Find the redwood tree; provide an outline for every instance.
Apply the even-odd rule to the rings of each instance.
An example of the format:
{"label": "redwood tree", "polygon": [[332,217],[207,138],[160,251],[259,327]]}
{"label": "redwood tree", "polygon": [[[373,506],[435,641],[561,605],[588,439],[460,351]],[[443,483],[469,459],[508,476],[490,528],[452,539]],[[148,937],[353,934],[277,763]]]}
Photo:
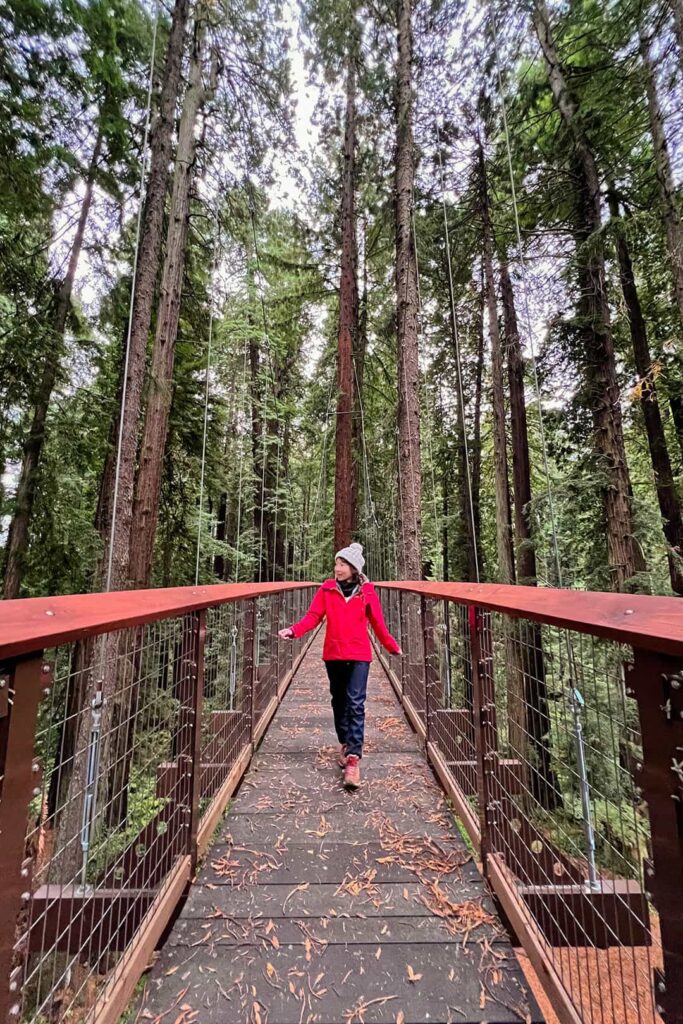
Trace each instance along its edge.
{"label": "redwood tree", "polygon": [[85,179],[85,188],[76,230],[70,253],[67,270],[63,280],[55,290],[53,313],[50,324],[51,345],[43,367],[35,397],[30,429],[23,449],[21,468],[15,499],[14,513],[10,524],[6,548],[3,598],[8,599],[18,598],[20,589],[25,555],[28,549],[30,524],[35,500],[40,458],[45,441],[48,410],[62,360],[65,332],[70,311],[73,289],[92,203],[95,180],[103,144],[103,131],[99,126]]}
{"label": "redwood tree", "polygon": [[105,468],[102,478],[99,506],[107,515],[101,524],[106,559],[111,557],[112,570],[110,582],[111,589],[120,589],[128,584],[131,529],[133,518],[133,502],[143,386],[145,375],[148,339],[156,290],[163,233],[163,221],[187,23],[191,0],[175,0],[164,63],[158,112],[152,127],[150,150],[150,166],[142,218],[136,276],[133,285],[133,298],[127,364],[120,394],[125,394],[125,403],[121,402],[118,442],[118,486],[116,506],[114,510],[115,474]]}
{"label": "redwood tree", "polygon": [[656,490],[664,534],[668,545],[667,555],[672,589],[679,594],[683,594],[683,519],[661,414],[645,322],[637,289],[630,252],[616,194],[611,188],[608,195],[616,248],[621,286],[628,319],[636,369],[639,377],[639,399],[646,431]]}
{"label": "redwood tree", "polygon": [[412,223],[415,158],[413,132],[413,50],[411,14],[411,0],[398,0],[398,58],[396,72],[396,101],[397,131],[395,175],[396,283],[398,362],[398,410],[399,520],[398,574],[403,579],[419,579],[421,575],[421,475],[419,397],[418,306],[417,271]]}
{"label": "redwood tree", "polygon": [[347,66],[345,128],[343,158],[341,215],[341,230],[342,236],[338,334],[336,445],[335,484],[335,550],[347,546],[351,541],[357,522],[357,493],[353,438],[354,434],[354,362],[359,326],[359,309],[357,275],[358,260],[355,203],[355,152],[356,148],[355,47],[352,40],[349,47]]}
{"label": "redwood tree", "polygon": [[129,574],[136,587],[144,588],[150,584],[165,450],[172,396],[173,374],[184,270],[192,184],[197,140],[196,127],[199,113],[215,83],[216,69],[212,69],[209,87],[205,86],[203,78],[207,32],[206,24],[201,22],[195,35],[188,82],[180,122],[164,264],[163,268],[150,375],[150,383],[136,480],[133,513],[135,529],[131,534]]}
{"label": "redwood tree", "polygon": [[534,0],[534,23],[545,61],[551,91],[569,138],[576,188],[574,237],[576,242],[576,263],[579,292],[578,309],[586,392],[593,422],[593,442],[604,482],[601,487],[606,523],[608,561],[614,589],[622,590],[635,571],[635,554],[630,502],[631,489],[624,442],[620,397],[607,294],[599,174],[595,156],[581,119],[578,101],[568,86],[564,69],[557,53],[545,0]]}

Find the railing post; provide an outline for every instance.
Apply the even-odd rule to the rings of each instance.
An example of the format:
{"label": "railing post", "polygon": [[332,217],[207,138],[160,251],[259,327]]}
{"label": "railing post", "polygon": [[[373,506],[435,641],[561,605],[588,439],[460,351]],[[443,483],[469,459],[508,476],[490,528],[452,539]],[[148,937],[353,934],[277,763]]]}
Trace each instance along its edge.
{"label": "railing post", "polygon": [[206,610],[202,609],[192,615],[193,620],[192,631],[192,671],[190,677],[193,684],[190,694],[190,742],[189,747],[190,769],[189,803],[190,815],[188,845],[188,852],[191,858],[193,874],[197,864],[198,848],[199,808],[201,793],[202,768],[201,759],[202,721],[204,690],[204,670],[206,627]]}
{"label": "railing post", "polygon": [[401,647],[404,652],[404,657],[400,658],[401,686],[401,694],[405,697],[406,683],[407,661],[408,654],[405,634],[404,597],[404,593],[401,589],[399,593],[399,639]]}
{"label": "railing post", "polygon": [[483,870],[487,873],[487,857],[490,850],[490,827],[495,809],[491,806],[489,780],[494,769],[495,745],[495,709],[492,673],[489,669],[490,653],[490,627],[487,614],[482,608],[472,606],[469,610],[469,623],[473,696],[473,716],[477,769],[477,793],[481,840],[480,851]]}
{"label": "railing post", "polygon": [[436,651],[434,635],[435,628],[432,602],[422,594],[421,599],[421,611],[423,638],[425,695],[425,715],[426,743],[430,742],[432,738],[432,717],[435,711],[437,683],[439,676],[436,661]]}
{"label": "railing post", "polygon": [[275,645],[275,692],[278,693],[279,684],[282,676],[281,669],[282,642],[278,634],[280,626],[281,614],[283,605],[282,594],[278,593],[272,598],[273,604],[271,619],[271,632]]}
{"label": "railing post", "polygon": [[652,861],[646,864],[645,881],[659,915],[664,971],[654,970],[654,1002],[667,1024],[681,1024],[683,1020],[683,904],[681,900],[681,880],[683,876],[683,660],[644,650],[635,650],[634,663],[627,666],[626,693],[637,700],[642,740],[643,762],[637,766],[636,782],[641,788],[648,807],[651,830]]}
{"label": "railing post", "polygon": [[248,599],[245,612],[244,631],[244,648],[243,681],[247,694],[246,706],[248,710],[249,720],[249,743],[253,742],[255,727],[255,694],[258,666],[256,662],[256,633],[258,626],[256,614],[256,598]]}
{"label": "railing post", "polygon": [[0,1021],[17,1020],[20,1008],[16,997],[21,988],[21,979],[10,979],[16,962],[21,955],[15,953],[15,924],[21,913],[31,886],[31,861],[25,860],[26,828],[30,798],[40,791],[42,766],[34,758],[38,706],[44,691],[51,681],[49,666],[44,666],[41,652],[16,662],[0,679],[13,701],[11,709],[3,703],[2,733],[4,750],[0,749],[2,781],[2,799],[0,803],[0,876],[0,913],[3,926],[0,930]]}

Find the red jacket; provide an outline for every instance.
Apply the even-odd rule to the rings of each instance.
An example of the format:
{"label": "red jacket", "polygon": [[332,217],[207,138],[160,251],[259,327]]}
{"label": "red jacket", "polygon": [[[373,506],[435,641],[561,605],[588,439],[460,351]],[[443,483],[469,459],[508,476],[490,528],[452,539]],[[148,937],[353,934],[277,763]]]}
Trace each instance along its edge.
{"label": "red jacket", "polygon": [[292,627],[295,637],[300,637],[316,627],[326,617],[327,623],[323,652],[323,660],[341,660],[372,661],[372,651],[368,633],[368,621],[372,626],[375,634],[382,645],[391,653],[399,653],[399,645],[389,632],[386,626],[378,596],[372,584],[368,582],[361,585],[360,590],[347,601],[333,578],[324,582],[315,595],[306,615]]}

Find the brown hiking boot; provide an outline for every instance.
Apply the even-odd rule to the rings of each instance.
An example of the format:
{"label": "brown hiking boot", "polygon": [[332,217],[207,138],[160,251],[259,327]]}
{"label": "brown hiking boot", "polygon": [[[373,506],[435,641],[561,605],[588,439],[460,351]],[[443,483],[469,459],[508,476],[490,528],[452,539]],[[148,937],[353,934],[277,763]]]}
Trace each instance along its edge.
{"label": "brown hiking boot", "polygon": [[346,744],[341,744],[338,755],[338,764],[342,769],[346,767],[347,760],[346,749]]}
{"label": "brown hiking boot", "polygon": [[346,789],[353,790],[357,789],[360,785],[360,781],[359,756],[351,754],[346,757],[346,763],[343,780],[343,784]]}

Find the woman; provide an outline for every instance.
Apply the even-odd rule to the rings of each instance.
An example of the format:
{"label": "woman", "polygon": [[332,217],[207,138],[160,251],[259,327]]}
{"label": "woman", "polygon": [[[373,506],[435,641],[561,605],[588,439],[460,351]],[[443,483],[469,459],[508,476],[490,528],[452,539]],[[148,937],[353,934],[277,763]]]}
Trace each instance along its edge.
{"label": "woman", "polygon": [[368,621],[382,645],[391,653],[402,654],[401,649],[386,627],[377,593],[372,585],[362,573],[365,562],[362,545],[354,543],[338,552],[335,558],[334,579],[327,579],[317,592],[306,615],[297,623],[278,632],[282,639],[300,637],[320,624],[323,618],[327,619],[323,656],[329,680],[335,728],[340,745],[339,764],[344,770],[343,780],[345,788],[355,790],[360,784],[359,762],[362,754],[368,674],[372,653],[368,632]]}

